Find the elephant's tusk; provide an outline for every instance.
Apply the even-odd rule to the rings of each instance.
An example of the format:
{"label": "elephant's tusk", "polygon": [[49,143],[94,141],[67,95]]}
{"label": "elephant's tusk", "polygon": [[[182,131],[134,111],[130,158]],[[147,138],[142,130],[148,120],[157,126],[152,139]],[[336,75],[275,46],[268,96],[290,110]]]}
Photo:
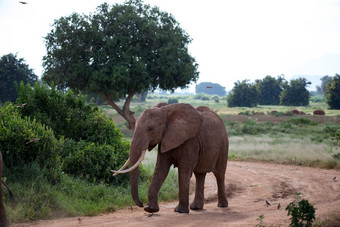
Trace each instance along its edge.
{"label": "elephant's tusk", "polygon": [[[123,170],[128,166],[130,162],[130,158],[128,158],[128,159],[125,163],[118,171],[122,171]],[[115,173],[117,172],[114,170],[110,170],[111,172],[116,172],[113,174],[113,176],[120,174],[119,173]]]}
{"label": "elephant's tusk", "polygon": [[144,150],[141,155],[137,162],[131,167],[130,168],[125,170],[121,170],[115,171],[116,170],[112,170],[110,171],[115,173],[114,175],[120,174],[123,173],[127,173],[137,168],[142,161],[145,155],[146,151],[147,150]]}

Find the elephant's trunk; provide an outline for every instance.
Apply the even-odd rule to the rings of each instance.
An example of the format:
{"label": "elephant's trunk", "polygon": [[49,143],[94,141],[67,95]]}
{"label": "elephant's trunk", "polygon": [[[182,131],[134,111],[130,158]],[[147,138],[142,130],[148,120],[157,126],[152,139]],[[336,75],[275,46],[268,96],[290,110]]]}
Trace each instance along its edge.
{"label": "elephant's trunk", "polygon": [[[133,139],[131,143],[130,153],[130,157],[129,158],[123,166],[118,171],[114,170],[110,170],[115,173],[112,175],[114,176],[121,173],[125,173],[129,172],[130,174],[130,179],[131,191],[132,197],[137,206],[142,207],[143,207],[143,203],[140,201],[138,191],[138,180],[139,176],[138,169],[139,164],[141,163],[145,155],[147,147],[147,143],[145,143],[145,140],[142,140],[142,143]],[[124,170],[129,164],[130,166],[128,169]]]}
{"label": "elephant's trunk", "polygon": [[[143,207],[143,203],[142,203],[139,198],[138,187],[139,169],[138,167],[130,171],[130,176],[131,194],[133,199],[137,206],[142,207]],[[131,144],[130,157],[130,168],[140,160],[144,157],[146,150],[144,150],[141,154],[140,151],[141,146],[136,145],[136,142],[133,140]]]}

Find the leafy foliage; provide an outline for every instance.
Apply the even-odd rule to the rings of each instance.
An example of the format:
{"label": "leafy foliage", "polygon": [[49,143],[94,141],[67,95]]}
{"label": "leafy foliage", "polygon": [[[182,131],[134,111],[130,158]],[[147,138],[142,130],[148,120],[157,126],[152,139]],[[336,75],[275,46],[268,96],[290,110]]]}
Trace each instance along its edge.
{"label": "leafy foliage", "polygon": [[28,65],[24,63],[24,59],[17,59],[17,56],[13,54],[8,54],[1,57],[0,62],[0,103],[3,103],[7,101],[14,102],[17,97],[17,93],[15,87],[15,82],[19,84],[21,80],[26,83],[32,84],[37,81],[38,77],[34,74],[32,69],[29,69]]}
{"label": "leafy foliage", "polygon": [[203,93],[211,95],[225,96],[226,94],[226,88],[217,83],[207,82],[202,82],[198,84],[197,84],[195,88],[195,92],[198,93]]}
{"label": "leafy foliage", "polygon": [[232,90],[227,97],[228,105],[230,107],[234,107],[238,106],[245,107],[253,107],[257,106],[258,102],[258,92],[254,84],[249,83],[246,79],[241,82],[239,81],[235,82],[234,86]]}
{"label": "leafy foliage", "polygon": [[[121,4],[110,6],[106,3],[98,6],[96,11],[88,16],[75,13],[71,15],[56,20],[51,31],[45,38],[47,54],[43,59],[43,65],[45,69],[43,80],[51,85],[53,81],[57,87],[61,89],[70,88],[88,93],[99,94],[121,115],[129,122],[131,128],[134,127],[135,120],[129,107],[132,97],[137,93],[158,88],[165,90],[173,90],[179,87],[184,88],[191,82],[197,81],[198,76],[197,65],[194,58],[188,54],[188,45],[191,41],[188,35],[179,25],[172,15],[161,11],[156,7],[144,4],[141,0],[131,0]],[[114,99],[126,97],[126,101],[122,110],[115,104]]]}
{"label": "leafy foliage", "polygon": [[0,108],[0,146],[2,151],[4,162],[7,168],[14,170],[15,168],[19,169],[26,164],[36,162],[42,169],[46,168],[48,171],[47,176],[52,182],[59,178],[61,164],[60,163],[59,154],[61,151],[62,144],[56,139],[52,130],[34,119],[29,117],[22,118],[16,107],[15,107],[10,103]]}
{"label": "leafy foliage", "polygon": [[[36,83],[34,87],[20,83],[18,103],[26,103],[24,107],[19,109],[22,115],[34,118],[51,128],[61,140],[64,145],[61,156],[63,163],[62,168],[64,172],[76,176],[81,176],[91,181],[103,181],[113,183],[122,183],[121,177],[112,178],[109,171],[112,168],[118,168],[123,164],[128,157],[129,143],[122,141],[122,133],[117,129],[112,120],[107,117],[99,108],[90,106],[85,103],[86,97],[82,95],[77,97],[70,89],[66,93],[56,90],[53,86],[51,89],[45,85],[41,85]],[[125,182],[128,179],[124,178]]]}
{"label": "leafy foliage", "polygon": [[59,138],[64,137],[78,141],[83,140],[100,143],[115,144],[119,144],[122,137],[122,135],[111,120],[105,116],[106,115],[97,108],[86,104],[86,97],[82,95],[76,96],[70,89],[65,93],[57,90],[53,87],[50,89],[47,85],[36,83],[33,88],[29,84],[25,85],[21,83],[18,92],[19,96],[16,102],[19,104],[25,103],[25,106],[19,110],[23,116],[28,116],[37,120],[51,128]]}
{"label": "leafy foliage", "polygon": [[327,76],[323,76],[320,80],[321,80],[321,86],[317,86],[316,89],[317,87],[317,92],[323,94],[321,95],[326,96],[327,90],[327,85],[332,82],[333,77],[326,75]]}
{"label": "leafy foliage", "polygon": [[170,100],[169,98],[167,103],[169,104],[178,103],[178,99],[176,98],[170,98]]}
{"label": "leafy foliage", "polygon": [[308,82],[305,78],[298,78],[300,79],[291,80],[290,83],[283,83],[283,88],[284,88],[281,94],[280,100],[282,105],[293,106],[305,106],[309,104],[310,95],[308,90],[305,88],[312,83]]}
{"label": "leafy foliage", "polygon": [[333,78],[332,82],[330,83],[328,83],[327,88],[326,101],[330,108],[333,109],[340,109],[340,75],[338,74],[336,74]]}
{"label": "leafy foliage", "polygon": [[290,221],[291,220],[290,226],[295,227],[311,227],[313,222],[315,219],[315,208],[305,199],[301,199],[300,194],[301,193],[297,193],[296,195],[296,199],[287,206],[286,209],[288,212],[287,216],[291,215]]}
{"label": "leafy foliage", "polygon": [[102,181],[106,183],[111,183],[118,185],[128,181],[128,174],[123,174],[113,177],[110,173],[110,169],[119,169],[124,162],[128,159],[129,142],[125,141],[120,145],[120,149],[117,149],[117,144],[116,146],[105,144],[100,144],[91,142],[81,141],[77,142],[72,140],[65,141],[65,143],[62,156],[63,164],[62,168],[64,172],[76,177],[81,177],[91,182],[95,182]]}
{"label": "leafy foliage", "polygon": [[284,79],[282,76],[278,76],[277,80],[276,78],[270,76],[266,76],[264,79],[260,80],[256,80],[256,86],[259,92],[259,104],[262,105],[279,105],[280,103],[280,95],[282,91],[283,90],[282,85]]}

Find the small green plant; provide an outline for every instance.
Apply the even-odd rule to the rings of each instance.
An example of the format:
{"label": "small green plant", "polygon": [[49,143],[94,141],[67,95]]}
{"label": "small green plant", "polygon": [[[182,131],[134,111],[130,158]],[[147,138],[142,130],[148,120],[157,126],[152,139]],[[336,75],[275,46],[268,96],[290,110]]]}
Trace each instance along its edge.
{"label": "small green plant", "polygon": [[[262,214],[263,215],[258,215],[260,216],[256,219],[259,223],[254,226],[256,227],[266,227],[266,225],[263,224],[264,215]],[[267,226],[269,227],[277,227],[273,225],[269,225],[271,226]]]}
{"label": "small green plant", "polygon": [[291,220],[290,226],[293,227],[307,227],[312,226],[312,224],[315,219],[315,209],[313,205],[309,203],[307,199],[301,199],[301,193],[296,193],[295,200],[289,204],[286,208],[288,212],[287,216],[291,216],[290,220]]}

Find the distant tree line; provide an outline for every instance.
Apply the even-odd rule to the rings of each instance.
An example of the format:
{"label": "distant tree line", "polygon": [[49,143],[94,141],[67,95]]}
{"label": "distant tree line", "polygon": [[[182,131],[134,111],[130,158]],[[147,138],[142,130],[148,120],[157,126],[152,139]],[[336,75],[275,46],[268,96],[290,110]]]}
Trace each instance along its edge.
{"label": "distant tree line", "polygon": [[275,78],[271,76],[267,76],[261,80],[256,80],[254,84],[246,80],[236,82],[234,87],[227,97],[228,105],[229,107],[242,106],[249,107],[253,107],[259,105],[277,105],[300,106],[304,106],[309,104],[310,94],[306,87],[311,84],[304,78],[300,78],[289,81],[291,82],[286,81],[282,75]]}
{"label": "distant tree line", "polygon": [[[240,106],[251,107],[259,105],[276,105],[299,106],[305,106],[309,104],[310,98],[310,92],[306,89],[312,83],[303,78],[294,79],[289,82],[286,81],[282,75],[281,75],[276,78],[268,76],[261,80],[256,80],[254,84],[246,80],[236,82],[232,90],[227,97],[228,105],[230,107]],[[340,109],[340,75],[336,74],[334,77],[328,76],[321,77],[321,86],[317,86],[317,92],[326,97],[326,102],[330,109]]]}
{"label": "distant tree line", "polygon": [[198,84],[197,84],[195,88],[195,92],[198,93],[203,93],[211,95],[225,96],[226,94],[226,88],[217,83],[207,82],[202,82]]}

